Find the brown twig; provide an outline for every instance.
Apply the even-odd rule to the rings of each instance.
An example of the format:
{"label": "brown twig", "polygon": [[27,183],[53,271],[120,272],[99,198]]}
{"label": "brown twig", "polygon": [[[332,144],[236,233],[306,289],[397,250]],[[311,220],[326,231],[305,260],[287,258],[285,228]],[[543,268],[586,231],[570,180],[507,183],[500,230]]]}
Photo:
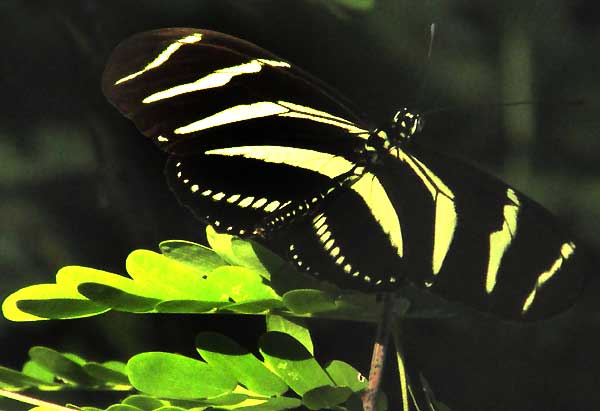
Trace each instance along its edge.
{"label": "brown twig", "polygon": [[383,304],[381,318],[378,325],[376,337],[374,345],[368,381],[368,386],[362,397],[363,411],[375,411],[376,407],[376,400],[383,374],[383,370],[384,366],[389,337],[391,329],[393,314],[393,294],[385,293],[383,296]]}

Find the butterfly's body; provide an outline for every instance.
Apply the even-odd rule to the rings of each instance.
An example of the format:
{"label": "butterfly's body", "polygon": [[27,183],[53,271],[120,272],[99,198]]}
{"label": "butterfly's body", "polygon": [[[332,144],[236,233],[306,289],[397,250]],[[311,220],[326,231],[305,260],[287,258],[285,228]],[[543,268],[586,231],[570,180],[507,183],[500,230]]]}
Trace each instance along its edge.
{"label": "butterfly's body", "polygon": [[105,94],[140,130],[171,155],[166,168],[168,183],[182,204],[220,231],[246,236],[274,237],[298,268],[345,287],[368,291],[396,290],[408,281],[451,300],[512,320],[534,320],[548,317],[570,307],[579,295],[590,270],[589,258],[545,209],[502,182],[465,163],[424,148],[408,137],[420,130],[419,118],[402,110],[388,129],[373,129],[341,96],[298,68],[250,43],[219,33],[193,29],[163,29],[134,36],[116,49],[102,81]]}

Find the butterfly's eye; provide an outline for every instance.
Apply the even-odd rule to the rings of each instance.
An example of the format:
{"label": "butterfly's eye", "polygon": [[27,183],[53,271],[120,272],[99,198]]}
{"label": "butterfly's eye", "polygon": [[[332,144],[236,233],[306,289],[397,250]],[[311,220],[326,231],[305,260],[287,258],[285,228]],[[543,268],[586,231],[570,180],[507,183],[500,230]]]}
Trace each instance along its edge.
{"label": "butterfly's eye", "polygon": [[424,125],[424,120],[423,116],[417,113],[410,111],[406,108],[402,108],[394,115],[392,123],[393,137],[398,142],[405,141],[410,139],[422,130]]}

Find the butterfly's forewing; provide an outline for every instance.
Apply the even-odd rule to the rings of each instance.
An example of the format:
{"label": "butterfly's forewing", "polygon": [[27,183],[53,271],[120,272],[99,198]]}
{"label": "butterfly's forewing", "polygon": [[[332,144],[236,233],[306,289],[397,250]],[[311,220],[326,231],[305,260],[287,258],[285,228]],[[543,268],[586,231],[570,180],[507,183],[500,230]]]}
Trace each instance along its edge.
{"label": "butterfly's forewing", "polygon": [[280,58],[248,42],[220,33],[197,29],[177,28],[151,31],[136,35],[121,43],[112,54],[103,76],[103,90],[108,99],[125,115],[131,119],[142,133],[153,140],[165,151],[182,155],[202,152],[211,148],[267,144],[276,145],[284,141],[286,145],[355,156],[362,147],[369,133],[357,125],[363,123],[339,96],[309,75]]}
{"label": "butterfly's forewing", "polygon": [[[224,34],[203,30],[182,28],[157,30],[138,34],[122,42],[112,54],[103,77],[103,92],[119,110],[133,121],[141,132],[153,140],[165,151],[173,155],[166,169],[169,185],[180,201],[206,222],[220,224],[234,232],[251,233],[263,226],[262,221],[275,212],[287,221],[288,210],[297,211],[304,204],[337,185],[335,178],[349,170],[364,146],[368,133],[356,125],[359,120],[338,95],[308,74],[255,45]],[[286,156],[281,151],[292,147],[302,149]],[[239,153],[215,152],[238,147]],[[336,157],[346,163],[335,167]]]}

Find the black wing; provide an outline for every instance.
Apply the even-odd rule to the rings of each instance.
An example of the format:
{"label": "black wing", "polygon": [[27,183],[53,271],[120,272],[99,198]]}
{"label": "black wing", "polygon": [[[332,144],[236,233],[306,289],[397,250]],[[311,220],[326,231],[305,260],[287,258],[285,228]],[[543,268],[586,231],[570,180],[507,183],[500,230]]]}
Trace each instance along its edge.
{"label": "black wing", "polygon": [[165,151],[181,155],[199,154],[208,149],[237,146],[283,145],[311,149],[348,156],[352,160],[362,149],[368,136],[365,124],[339,95],[303,71],[284,60],[248,42],[217,32],[188,28],[173,28],[156,30],[135,35],[121,43],[113,52],[104,73],[102,85],[104,94],[122,113],[133,121],[142,133],[153,140]]}
{"label": "black wing", "polygon": [[[403,190],[394,193],[394,187],[411,173],[397,172],[391,180],[390,196],[397,198],[399,213],[406,229],[413,237],[408,237],[405,263],[410,267],[422,267],[422,261],[431,261],[430,275],[412,280],[451,301],[459,301],[483,311],[487,311],[508,319],[524,320],[537,320],[559,313],[572,306],[581,293],[588,277],[594,270],[594,259],[585,247],[577,241],[571,233],[559,224],[556,217],[536,202],[503,182],[462,161],[414,145],[404,150],[403,163],[412,168],[412,174],[420,179],[429,178],[431,183],[423,197],[429,195],[428,201],[422,200],[420,209],[428,210],[418,219],[419,211],[406,200],[407,192]],[[423,234],[426,221],[433,221],[433,227],[425,231],[426,241]]]}
{"label": "black wing", "polygon": [[543,207],[497,179],[461,161],[413,145],[405,150],[393,148],[355,182],[341,187],[321,203],[311,219],[298,220],[282,232],[291,259],[302,269],[327,274],[327,278],[344,287],[362,290],[396,290],[405,279],[450,301],[463,303],[473,308],[512,320],[539,320],[561,312],[573,305],[583,290],[587,277],[594,268],[592,257]]}
{"label": "black wing", "polygon": [[108,99],[146,135],[172,156],[165,170],[169,185],[181,203],[189,208],[201,219],[229,232],[249,234],[277,215],[286,221],[290,213],[302,212],[305,204],[334,188],[361,157],[369,132],[356,124],[362,123],[343,99],[316,79],[284,60],[248,42],[220,33],[199,29],[176,28],[157,30],[138,34],[120,44],[112,54],[103,77],[103,90]]}

